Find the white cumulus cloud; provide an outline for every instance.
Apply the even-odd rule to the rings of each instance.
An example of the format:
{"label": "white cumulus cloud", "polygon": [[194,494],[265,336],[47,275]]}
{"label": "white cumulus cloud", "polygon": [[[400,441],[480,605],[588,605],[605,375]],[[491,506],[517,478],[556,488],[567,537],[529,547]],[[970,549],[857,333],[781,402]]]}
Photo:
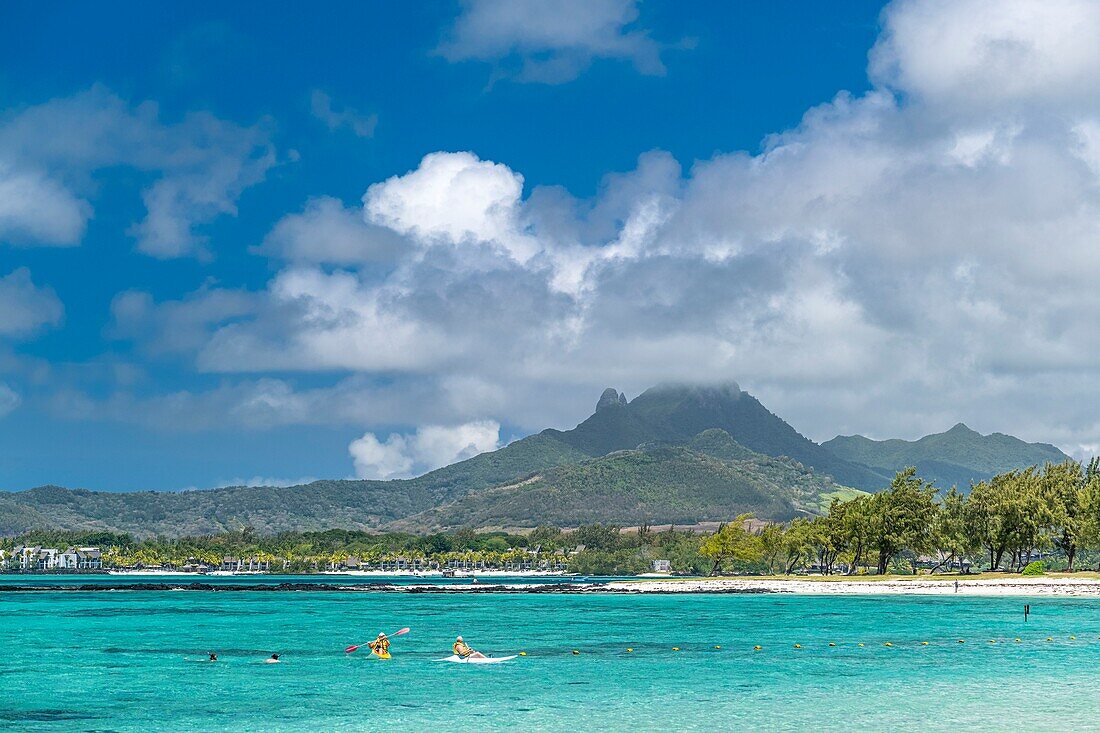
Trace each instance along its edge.
{"label": "white cumulus cloud", "polygon": [[289,214],[280,219],[266,237],[257,252],[293,261],[338,264],[388,263],[394,261],[408,245],[393,230],[364,221],[362,210],[345,207],[341,201],[326,195],[309,199],[301,213]]}
{"label": "white cumulus cloud", "polygon": [[1087,91],[1100,73],[1100,46],[1095,42],[1100,30],[1100,5],[1091,0],[897,0],[883,11],[884,32],[871,53],[871,78],[936,105],[951,105],[976,113],[1005,111],[999,105],[1059,105],[1096,107]]}
{"label": "white cumulus cloud", "polygon": [[494,421],[483,420],[451,426],[428,425],[420,427],[413,435],[391,434],[383,441],[370,431],[349,445],[349,451],[354,461],[357,476],[361,478],[378,479],[400,478],[423,472],[469,458],[483,452],[495,450],[499,447],[499,424]]}
{"label": "white cumulus cloud", "polygon": [[662,45],[653,39],[647,30],[632,27],[639,15],[636,0],[465,0],[461,14],[456,20],[449,39],[438,50],[449,61],[476,60],[494,62],[501,67],[500,72],[520,81],[556,84],[573,80],[597,58],[627,59],[642,74],[661,75],[666,72],[661,57]]}
{"label": "white cumulus cloud", "polygon": [[417,169],[370,186],[363,198],[366,217],[373,224],[384,226],[427,243],[445,243],[456,245],[467,243],[484,243],[500,247],[521,263],[535,254],[538,244],[521,231],[517,216],[523,188],[523,178],[504,165],[482,160],[470,152],[437,152],[424,157]]}
{"label": "white cumulus cloud", "polygon": [[32,280],[30,271],[26,268],[18,268],[0,279],[0,337],[22,337],[34,333],[43,327],[60,323],[64,313],[63,305],[51,288],[36,286]]}
{"label": "white cumulus cloud", "polygon": [[42,172],[34,169],[14,170],[0,159],[0,240],[21,244],[36,244],[66,246],[77,244],[82,237],[91,214],[91,206]]}
{"label": "white cumulus cloud", "polygon": [[245,189],[261,181],[276,161],[268,123],[244,127],[203,112],[186,114],[180,122],[161,121],[158,106],[150,101],[133,105],[100,85],[89,90],[0,115],[0,237],[11,237],[24,244],[77,244],[93,211],[87,200],[94,172],[120,166],[154,174],[156,179],[141,192],[147,215],[130,228],[139,250],[160,259],[205,254],[204,239],[197,227],[222,215],[235,215],[237,199]]}

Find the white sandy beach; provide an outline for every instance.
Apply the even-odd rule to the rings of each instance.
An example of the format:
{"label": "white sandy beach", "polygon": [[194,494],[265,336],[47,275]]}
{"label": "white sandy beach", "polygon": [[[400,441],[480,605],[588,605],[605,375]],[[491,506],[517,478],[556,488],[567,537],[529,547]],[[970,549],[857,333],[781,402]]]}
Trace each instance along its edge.
{"label": "white sandy beach", "polygon": [[865,579],[776,579],[770,578],[729,577],[707,579],[618,581],[607,584],[611,590],[641,592],[675,592],[696,593],[741,591],[750,592],[754,591],[822,595],[880,595],[884,594],[1002,596],[1100,596],[1100,579],[1088,577],[1024,577],[958,578],[957,590],[954,579],[901,578],[885,580]]}

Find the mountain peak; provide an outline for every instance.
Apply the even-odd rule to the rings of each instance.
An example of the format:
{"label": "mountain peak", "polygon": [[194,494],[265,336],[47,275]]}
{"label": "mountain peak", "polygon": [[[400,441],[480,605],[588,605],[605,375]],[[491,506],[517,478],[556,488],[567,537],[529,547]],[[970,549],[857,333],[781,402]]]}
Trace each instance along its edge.
{"label": "mountain peak", "polygon": [[620,393],[614,388],[609,387],[603,391],[596,407],[596,412],[609,407],[625,406],[627,402],[624,394]]}
{"label": "mountain peak", "polygon": [[980,435],[961,422],[959,422],[944,434],[955,435]]}

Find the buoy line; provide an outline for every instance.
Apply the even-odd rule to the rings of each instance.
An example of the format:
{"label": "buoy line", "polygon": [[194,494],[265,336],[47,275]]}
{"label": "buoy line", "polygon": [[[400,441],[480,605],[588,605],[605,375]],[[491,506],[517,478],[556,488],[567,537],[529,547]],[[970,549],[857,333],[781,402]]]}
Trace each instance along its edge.
{"label": "buoy line", "polygon": [[[830,641],[826,643],[828,648],[841,648],[847,645],[842,642]],[[1007,643],[1008,639],[989,638],[986,643],[990,645],[998,644],[1003,641]],[[933,646],[934,642],[926,640],[913,643],[921,647]],[[803,643],[796,642],[790,646],[797,651],[806,648]],[[893,648],[898,645],[891,641],[884,641],[881,646],[888,648]],[[764,646],[760,644],[752,645],[752,651],[757,652],[764,650]],[[865,648],[866,644],[862,642],[857,642],[853,644],[849,642],[848,644],[857,648]],[[1021,644],[1026,641],[1019,637],[1013,637],[1011,641],[1017,644]],[[710,647],[717,652],[725,648],[720,644],[715,644]],[[634,653],[637,649],[633,646],[624,648],[625,653]],[[667,647],[674,652],[684,651],[682,646]],[[1070,641],[1077,641],[1077,635],[1068,635],[1064,638]],[[961,645],[966,643],[967,639],[957,638],[954,643]],[[572,649],[571,654],[575,656],[581,655],[581,649]],[[1044,642],[1055,642],[1055,637],[1049,636],[1044,638]],[[518,656],[527,656],[527,652],[521,651]],[[1100,640],[1099,635],[1096,640]]]}

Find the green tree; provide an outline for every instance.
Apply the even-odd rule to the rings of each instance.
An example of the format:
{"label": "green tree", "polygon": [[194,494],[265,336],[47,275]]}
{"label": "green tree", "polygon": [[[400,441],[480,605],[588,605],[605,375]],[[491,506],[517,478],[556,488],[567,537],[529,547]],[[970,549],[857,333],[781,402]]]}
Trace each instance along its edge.
{"label": "green tree", "polygon": [[967,498],[953,486],[943,498],[938,512],[933,530],[933,542],[941,554],[939,567],[947,566],[949,569],[956,561],[968,572],[971,564],[964,562],[974,555],[980,548],[968,523]]}
{"label": "green tree", "polygon": [[795,518],[790,524],[784,535],[784,548],[786,556],[784,573],[789,575],[807,559],[813,556],[814,552],[815,527],[809,519],[803,518]]}
{"label": "green tree", "polygon": [[875,535],[875,524],[873,495],[859,497],[843,505],[836,508],[842,512],[838,516],[841,525],[840,532],[844,536],[850,558],[848,574],[855,574],[862,565],[865,553],[871,548]]}
{"label": "green tree", "polygon": [[614,550],[619,548],[622,543],[620,528],[616,526],[597,524],[579,526],[570,536],[571,540],[578,545],[584,544],[587,549],[596,550]]}
{"label": "green tree", "polygon": [[849,542],[844,517],[848,504],[835,498],[831,502],[828,514],[812,519],[813,528],[810,537],[818,566],[823,574],[827,575],[831,574],[841,554],[847,549]]}
{"label": "green tree", "polygon": [[1074,461],[1067,461],[1063,463],[1047,465],[1040,480],[1044,494],[1052,503],[1051,510],[1054,529],[1052,539],[1055,546],[1066,555],[1067,562],[1067,570],[1073,573],[1075,559],[1080,545],[1088,530],[1089,495],[1086,476],[1081,464]]}
{"label": "green tree", "polygon": [[1081,492],[1082,516],[1081,530],[1079,541],[1082,549],[1091,550],[1100,549],[1100,458],[1093,457],[1085,468]]}
{"label": "green tree", "polygon": [[733,521],[722,525],[716,532],[705,539],[700,547],[700,553],[712,562],[711,575],[715,574],[724,563],[731,560],[743,562],[755,562],[761,560],[762,552],[760,538],[746,529],[747,521],[752,518],[752,514],[742,514]]}
{"label": "green tree", "polygon": [[786,546],[784,535],[786,530],[783,525],[776,523],[768,523],[763,527],[758,536],[761,553],[761,558],[769,574],[776,575],[785,568]]}
{"label": "green tree", "polygon": [[933,537],[932,533],[937,507],[935,500],[936,488],[918,477],[914,467],[899,471],[887,489],[870,497],[870,509],[873,531],[873,542],[878,554],[878,574],[885,574],[891,562],[905,549],[917,554],[930,551]]}

